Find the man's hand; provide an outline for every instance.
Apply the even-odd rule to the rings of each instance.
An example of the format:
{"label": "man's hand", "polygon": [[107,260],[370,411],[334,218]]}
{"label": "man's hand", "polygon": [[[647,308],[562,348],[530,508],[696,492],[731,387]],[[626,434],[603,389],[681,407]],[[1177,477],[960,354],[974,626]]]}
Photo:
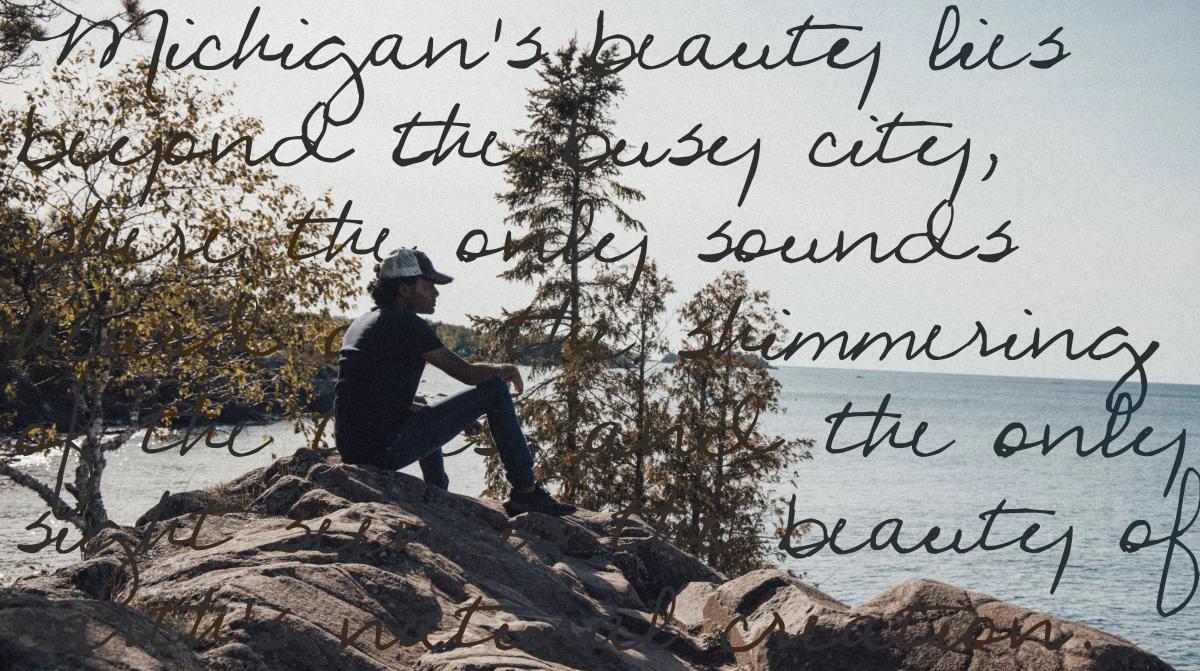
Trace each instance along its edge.
{"label": "man's hand", "polygon": [[520,395],[523,391],[523,380],[517,367],[512,364],[494,364],[486,363],[472,364],[467,362],[445,346],[422,355],[423,359],[443,371],[456,380],[465,384],[474,385],[482,384],[497,376],[506,382],[513,385],[515,394]]}
{"label": "man's hand", "polygon": [[504,381],[513,385],[515,395],[520,395],[523,391],[524,383],[520,372],[516,365],[510,364],[505,364],[501,365],[501,372],[500,376]]}
{"label": "man's hand", "polygon": [[519,371],[515,365],[507,364],[480,363],[474,364],[467,362],[446,347],[441,347],[421,355],[423,359],[441,370],[454,379],[464,384],[473,385],[479,385],[497,377],[514,385],[516,395],[523,391],[523,381]]}

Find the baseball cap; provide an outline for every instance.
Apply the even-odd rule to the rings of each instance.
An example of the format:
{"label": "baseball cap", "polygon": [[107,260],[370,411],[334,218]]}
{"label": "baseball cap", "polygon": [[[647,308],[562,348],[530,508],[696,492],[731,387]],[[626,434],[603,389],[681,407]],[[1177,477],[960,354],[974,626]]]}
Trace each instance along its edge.
{"label": "baseball cap", "polygon": [[427,256],[422,252],[415,249],[400,248],[395,250],[382,261],[377,270],[377,277],[384,279],[411,277],[422,277],[435,284],[446,284],[452,282],[453,278],[435,270]]}

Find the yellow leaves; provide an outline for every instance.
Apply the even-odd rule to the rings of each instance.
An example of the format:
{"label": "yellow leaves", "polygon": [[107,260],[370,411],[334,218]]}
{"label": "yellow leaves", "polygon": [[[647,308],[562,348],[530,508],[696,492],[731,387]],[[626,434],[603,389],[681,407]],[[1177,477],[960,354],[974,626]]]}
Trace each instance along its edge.
{"label": "yellow leaves", "polygon": [[46,451],[56,446],[62,442],[56,424],[52,423],[28,426],[19,442],[18,452],[24,455]]}
{"label": "yellow leaves", "polygon": [[222,405],[214,402],[207,398],[203,398],[200,402],[197,409],[210,421],[218,418],[222,409]]}
{"label": "yellow leaves", "polygon": [[[6,193],[8,209],[23,214],[6,222],[0,233],[0,252],[35,269],[30,298],[3,292],[4,329],[20,332],[31,314],[31,303],[41,306],[52,346],[30,348],[28,363],[94,389],[112,383],[103,402],[119,401],[124,407],[156,390],[145,417],[166,405],[160,420],[165,426],[180,420],[181,409],[212,420],[232,405],[272,405],[293,413],[301,410],[303,394],[324,361],[321,338],[333,331],[330,346],[336,356],[339,323],[313,319],[304,312],[335,304],[346,310],[356,286],[356,259],[280,263],[288,239],[284,224],[296,212],[333,208],[328,192],[310,200],[266,166],[246,166],[247,142],[230,144],[234,138],[261,134],[264,128],[258,119],[228,116],[225,93],[214,93],[168,71],[158,73],[155,100],[146,100],[144,77],[131,68],[88,82],[66,66],[26,96],[41,117],[37,128],[62,131],[68,149],[73,132],[82,131],[75,157],[82,162],[103,150],[86,177],[69,156],[38,179],[18,164]],[[0,153],[13,154],[22,146],[25,110],[0,111]],[[214,134],[224,138],[219,149],[229,151],[218,160],[167,160],[167,144],[182,130],[192,134],[175,142],[175,157],[209,150]],[[156,145],[163,150],[159,173],[143,202],[140,197]],[[110,253],[132,236],[133,260]],[[95,225],[84,235],[88,210],[100,200]],[[331,226],[313,226],[313,236],[328,236]],[[3,388],[10,398],[21,391],[10,381]],[[73,324],[79,324],[78,337],[64,338]],[[37,244],[17,242],[36,239],[48,253],[36,254]],[[277,344],[287,346],[272,356],[263,356]],[[85,238],[108,245],[80,246]],[[246,253],[215,263],[240,249]]]}

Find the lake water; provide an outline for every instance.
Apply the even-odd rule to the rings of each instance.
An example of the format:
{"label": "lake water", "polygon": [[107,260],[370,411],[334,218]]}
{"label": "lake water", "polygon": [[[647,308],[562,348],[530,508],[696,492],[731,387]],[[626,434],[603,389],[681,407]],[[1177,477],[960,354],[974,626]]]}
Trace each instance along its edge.
{"label": "lake water", "polygon": [[[817,518],[831,528],[841,517],[847,520],[837,545],[848,548],[868,540],[875,525],[888,518],[901,518],[900,545],[916,545],[934,525],[943,530],[936,547],[962,528],[964,545],[973,544],[984,530],[982,514],[999,506],[1054,511],[1054,515],[1010,514],[999,516],[988,537],[993,545],[1019,537],[1032,522],[1042,526],[1028,541],[1034,546],[1047,544],[1072,529],[1072,543],[1066,569],[1054,594],[1050,592],[1063,544],[1039,554],[1024,553],[1015,545],[994,551],[898,554],[889,549],[838,555],[826,548],[806,559],[788,558],[782,563],[843,602],[858,604],[899,581],[921,576],[955,584],[1030,608],[1092,625],[1134,641],[1180,669],[1200,669],[1200,597],[1169,618],[1158,615],[1155,604],[1167,549],[1165,543],[1127,554],[1118,546],[1123,532],[1134,519],[1149,520],[1156,538],[1169,533],[1178,501],[1179,480],[1166,499],[1162,496],[1175,451],[1148,458],[1130,452],[1114,458],[1077,455],[1070,439],[1045,456],[1036,448],[1002,460],[992,450],[994,438],[1010,421],[1024,422],[1034,437],[1049,423],[1055,436],[1077,425],[1083,426],[1085,447],[1101,440],[1108,417],[1104,403],[1111,384],[1104,382],[861,371],[787,367],[773,372],[781,382],[783,414],[761,419],[761,426],[772,433],[817,439],[812,460],[802,462],[773,495],[784,502],[796,495],[796,519]],[[259,444],[268,433],[275,442],[253,456],[234,458],[224,451],[197,446],[187,454],[145,454],[135,446],[111,454],[103,485],[110,518],[128,525],[164,492],[210,487],[305,444],[286,423],[246,428],[236,443],[241,451]],[[825,418],[852,402],[856,411],[877,409],[885,392],[891,394],[888,412],[903,414],[898,437],[907,441],[920,421],[929,423],[919,445],[924,452],[955,441],[945,452],[926,458],[884,445],[864,458],[861,450],[838,455],[823,451],[830,427]],[[33,494],[0,479],[0,573],[9,579],[66,564],[76,556],[18,552],[16,544],[38,542],[43,536],[24,529],[45,509]],[[1185,429],[1200,429],[1200,386],[1151,384],[1146,400],[1115,445],[1123,446],[1147,425],[1156,431],[1144,441],[1147,449],[1165,445]],[[483,489],[482,458],[468,451],[447,459],[452,491],[475,495]],[[1180,603],[1191,588],[1193,572],[1185,551],[1176,550],[1164,598],[1166,609]],[[22,461],[27,471],[52,483],[58,459],[36,456]],[[862,441],[870,422],[852,418],[842,428],[837,446]],[[450,393],[459,386],[430,368],[422,393]],[[1182,543],[1200,550],[1200,529],[1181,535]],[[1185,521],[1196,506],[1195,482],[1183,508]],[[1184,467],[1200,464],[1195,451],[1184,456]],[[813,541],[811,536],[793,538],[793,546]],[[419,477],[417,466],[405,470]]]}

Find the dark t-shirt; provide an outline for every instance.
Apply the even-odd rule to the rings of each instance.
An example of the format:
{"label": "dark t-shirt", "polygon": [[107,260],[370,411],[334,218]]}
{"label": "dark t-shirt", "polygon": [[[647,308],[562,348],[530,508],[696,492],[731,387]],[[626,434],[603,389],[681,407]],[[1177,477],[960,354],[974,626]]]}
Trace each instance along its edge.
{"label": "dark t-shirt", "polygon": [[398,432],[409,412],[425,366],[423,354],[444,346],[429,324],[410,310],[388,307],[368,312],[355,320],[345,334],[339,356],[338,380],[335,387],[335,443],[344,461],[351,463],[370,461]]}

